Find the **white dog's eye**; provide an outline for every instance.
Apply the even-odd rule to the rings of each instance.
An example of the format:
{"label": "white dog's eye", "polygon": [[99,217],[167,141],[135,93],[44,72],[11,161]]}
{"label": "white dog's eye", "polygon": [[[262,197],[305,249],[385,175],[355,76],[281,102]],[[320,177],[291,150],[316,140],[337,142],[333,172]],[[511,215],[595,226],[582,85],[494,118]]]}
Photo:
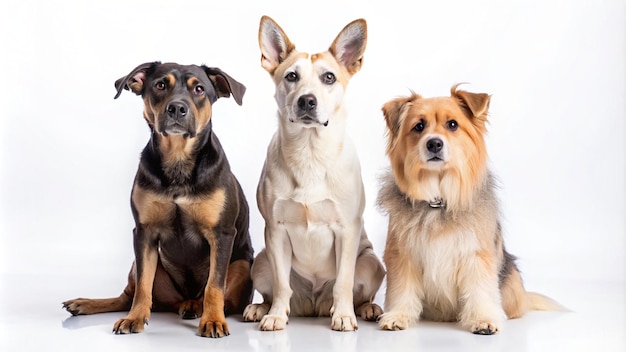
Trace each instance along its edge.
{"label": "white dog's eye", "polygon": [[331,85],[329,84],[334,84],[336,81],[336,76],[331,72],[327,72],[322,75],[322,81],[326,84]]}
{"label": "white dog's eye", "polygon": [[293,72],[289,72],[285,77],[285,79],[289,82],[295,82],[297,81],[299,77],[298,77],[297,73]]}

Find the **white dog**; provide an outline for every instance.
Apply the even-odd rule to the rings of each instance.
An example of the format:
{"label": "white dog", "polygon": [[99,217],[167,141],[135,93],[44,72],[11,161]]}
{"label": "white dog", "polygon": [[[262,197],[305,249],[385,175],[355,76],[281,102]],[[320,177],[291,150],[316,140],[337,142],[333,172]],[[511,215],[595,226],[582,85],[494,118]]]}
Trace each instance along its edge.
{"label": "white dog", "polygon": [[260,211],[265,220],[265,249],[258,254],[252,269],[253,287],[263,295],[264,303],[249,305],[243,313],[246,321],[260,321],[260,330],[283,330],[290,314],[297,316],[331,316],[332,330],[351,331],[358,329],[355,312],[365,320],[375,320],[382,312],[381,308],[372,302],[385,274],[382,264],[374,253],[363,226],[364,192],[356,150],[345,134],[347,113],[342,101],[349,79],[360,70],[367,37],[366,22],[361,19],[351,22],[338,35],[327,51],[315,54],[299,52],[280,27],[271,18],[264,16],[260,21],[259,37],[262,67],[270,73],[276,86],[275,98],[278,105],[279,127],[270,144],[257,191],[257,200]]}

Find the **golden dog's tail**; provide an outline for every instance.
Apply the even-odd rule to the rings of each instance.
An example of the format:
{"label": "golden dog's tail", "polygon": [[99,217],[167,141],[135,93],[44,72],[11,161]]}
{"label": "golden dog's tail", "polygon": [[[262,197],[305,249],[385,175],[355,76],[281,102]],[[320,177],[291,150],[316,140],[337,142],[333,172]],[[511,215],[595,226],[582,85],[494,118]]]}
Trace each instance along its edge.
{"label": "golden dog's tail", "polygon": [[548,311],[570,311],[568,309],[554,300],[544,295],[538,293],[532,292],[527,292],[527,296],[529,301],[529,310]]}

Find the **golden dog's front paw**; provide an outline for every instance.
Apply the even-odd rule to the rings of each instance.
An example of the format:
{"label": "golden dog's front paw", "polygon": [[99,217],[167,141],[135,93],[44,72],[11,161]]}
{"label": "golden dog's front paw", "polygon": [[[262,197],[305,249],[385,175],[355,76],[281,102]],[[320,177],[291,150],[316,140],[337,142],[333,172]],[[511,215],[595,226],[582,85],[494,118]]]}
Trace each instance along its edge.
{"label": "golden dog's front paw", "polygon": [[210,319],[202,318],[198,330],[198,334],[203,337],[219,338],[230,335],[228,325],[225,320],[221,321],[214,321]]}
{"label": "golden dog's front paw", "polygon": [[408,328],[411,324],[411,320],[409,316],[403,313],[395,313],[390,312],[382,314],[379,318],[378,323],[380,328],[386,330],[404,330]]}
{"label": "golden dog's front paw", "polygon": [[499,331],[498,327],[494,324],[490,322],[486,321],[476,321],[471,324],[470,331],[475,334],[482,335],[491,335],[495,334]]}
{"label": "golden dog's front paw", "polygon": [[145,323],[146,325],[148,321],[148,317],[144,317],[132,318],[128,315],[127,317],[119,320],[115,323],[112,331],[116,334],[123,334],[138,333],[143,332]]}
{"label": "golden dog's front paw", "polygon": [[255,322],[261,320],[268,312],[270,308],[269,304],[264,303],[262,304],[249,304],[245,309],[243,313],[243,317],[244,321]]}
{"label": "golden dog's front paw", "polygon": [[284,330],[288,321],[287,316],[271,315],[264,315],[260,322],[260,329],[263,331],[269,331]]}

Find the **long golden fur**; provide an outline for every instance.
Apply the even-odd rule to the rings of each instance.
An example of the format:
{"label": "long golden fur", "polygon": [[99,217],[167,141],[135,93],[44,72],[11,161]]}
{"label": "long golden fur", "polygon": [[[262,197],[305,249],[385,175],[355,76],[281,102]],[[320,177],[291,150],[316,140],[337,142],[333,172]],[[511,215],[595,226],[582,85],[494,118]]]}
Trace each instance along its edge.
{"label": "long golden fur", "polygon": [[544,296],[526,292],[513,257],[504,248],[499,216],[498,202],[494,191],[495,182],[487,166],[488,159],[484,137],[486,127],[490,96],[460,90],[454,85],[450,97],[424,98],[416,93],[389,101],[382,108],[386,120],[388,135],[387,154],[390,158],[392,172],[384,178],[378,200],[379,206],[390,215],[384,261],[387,268],[387,287],[384,314],[380,317],[379,325],[382,329],[393,330],[405,329],[422,318],[438,321],[459,321],[464,328],[476,334],[495,334],[505,318],[518,318],[531,309],[559,309],[558,305]]}

